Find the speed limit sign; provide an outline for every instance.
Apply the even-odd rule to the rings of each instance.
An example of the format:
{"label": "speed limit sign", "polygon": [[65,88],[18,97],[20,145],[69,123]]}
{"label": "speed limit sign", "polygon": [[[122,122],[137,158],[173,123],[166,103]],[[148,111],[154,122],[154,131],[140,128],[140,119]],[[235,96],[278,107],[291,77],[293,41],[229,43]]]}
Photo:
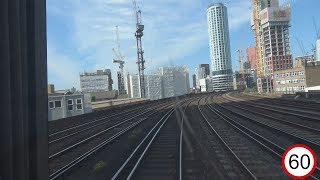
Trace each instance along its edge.
{"label": "speed limit sign", "polygon": [[295,144],[297,145],[290,146],[285,152],[282,157],[282,167],[286,174],[290,177],[294,179],[303,179],[307,178],[312,175],[312,174],[315,170],[317,165],[317,159],[315,154],[313,150],[309,147],[305,145],[301,144]]}

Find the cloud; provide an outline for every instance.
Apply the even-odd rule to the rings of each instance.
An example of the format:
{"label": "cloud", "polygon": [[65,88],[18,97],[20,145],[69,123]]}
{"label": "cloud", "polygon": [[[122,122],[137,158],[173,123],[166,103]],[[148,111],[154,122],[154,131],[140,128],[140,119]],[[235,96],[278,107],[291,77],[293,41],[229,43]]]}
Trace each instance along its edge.
{"label": "cloud", "polygon": [[[55,50],[49,54],[48,52],[48,58],[52,62],[48,63],[50,72],[49,78],[62,78],[65,76],[57,75],[66,67],[60,67],[58,63],[60,57],[75,67],[71,71],[67,72],[68,78],[64,79],[59,83],[62,87],[79,81],[78,76],[79,71],[83,71],[82,67],[86,67],[88,71],[107,67],[113,69],[113,78],[116,83],[115,75],[118,65],[112,64],[113,55],[112,48],[116,46],[115,26],[119,25],[119,30],[121,49],[126,58],[125,68],[130,72],[137,72],[136,57],[136,43],[134,35],[135,27],[135,19],[132,2],[131,0],[59,0],[47,0],[49,13],[48,16],[54,16],[58,15],[62,21],[66,18],[71,20],[72,31],[70,39],[78,55],[74,56]],[[176,0],[144,1],[140,0],[136,2],[142,11],[142,16],[145,27],[145,34],[143,38],[143,45],[145,53],[147,71],[158,65],[165,65],[172,62],[176,62],[185,58],[203,48],[208,46],[208,38],[206,14],[206,8],[211,1],[207,0]],[[228,5],[229,23],[230,30],[236,30],[250,20],[250,2],[246,0],[233,2]],[[71,57],[76,57],[79,59],[69,58]],[[63,42],[58,46],[63,46]]]}

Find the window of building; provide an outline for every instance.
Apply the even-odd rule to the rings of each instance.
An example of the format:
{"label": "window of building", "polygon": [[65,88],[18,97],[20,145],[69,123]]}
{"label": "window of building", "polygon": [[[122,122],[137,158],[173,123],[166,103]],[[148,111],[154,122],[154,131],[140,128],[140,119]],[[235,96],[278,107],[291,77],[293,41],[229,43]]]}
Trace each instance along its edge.
{"label": "window of building", "polygon": [[73,110],[73,101],[74,100],[70,99],[68,101],[68,110],[71,110],[69,111]]}
{"label": "window of building", "polygon": [[61,101],[55,101],[55,108],[61,108],[62,106],[62,105]]}
{"label": "window of building", "polygon": [[51,109],[56,108],[54,106],[54,102],[52,101],[50,101],[49,104],[49,108]]}
{"label": "window of building", "polygon": [[77,99],[76,102],[76,106],[77,110],[79,110],[83,109],[82,103],[82,99]]}

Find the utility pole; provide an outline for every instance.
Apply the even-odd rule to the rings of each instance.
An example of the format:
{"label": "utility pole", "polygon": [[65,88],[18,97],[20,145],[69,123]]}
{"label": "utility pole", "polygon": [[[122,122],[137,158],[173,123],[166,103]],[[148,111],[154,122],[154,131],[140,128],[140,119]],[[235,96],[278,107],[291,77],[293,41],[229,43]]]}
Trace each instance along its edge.
{"label": "utility pole", "polygon": [[140,88],[141,98],[145,98],[146,97],[145,90],[144,71],[145,67],[144,65],[145,61],[143,56],[144,52],[142,46],[142,38],[144,29],[144,25],[142,23],[142,18],[141,11],[138,7],[137,9],[136,1],[134,0],[133,1],[135,11],[136,19],[136,30],[135,35],[137,43],[137,61],[139,74]]}

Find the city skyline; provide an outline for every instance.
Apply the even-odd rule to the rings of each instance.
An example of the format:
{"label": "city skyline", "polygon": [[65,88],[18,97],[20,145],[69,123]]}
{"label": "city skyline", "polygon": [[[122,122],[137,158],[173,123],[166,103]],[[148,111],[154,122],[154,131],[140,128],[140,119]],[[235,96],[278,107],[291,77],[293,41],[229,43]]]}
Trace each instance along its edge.
{"label": "city skyline", "polygon": [[[126,58],[125,69],[134,75],[137,71],[135,50],[134,25],[134,19],[131,1],[110,1],[106,2],[94,1],[78,3],[78,1],[68,1],[61,3],[56,1],[48,0],[47,4],[48,14],[48,73],[49,83],[54,84],[60,89],[73,87],[79,87],[79,81],[78,74],[84,70],[91,71],[98,69],[108,68],[112,69],[113,77],[116,77],[117,65],[112,64],[112,48],[116,46],[115,39],[115,25],[119,26],[120,37],[122,51]],[[144,19],[144,23],[146,27],[144,45],[145,46],[147,73],[155,71],[158,67],[183,64],[187,64],[190,70],[202,63],[210,63],[206,19],[206,8],[212,1],[190,1],[179,2],[181,1],[164,2],[158,2],[154,3],[138,1]],[[238,48],[239,40],[242,39],[242,47],[244,51],[247,46],[254,45],[253,36],[250,26],[250,1],[232,1],[227,5],[229,12],[229,20],[233,71],[238,69],[237,57],[235,50]],[[315,35],[314,28],[312,24],[312,17],[314,16],[318,25],[319,12],[311,10],[316,7],[315,4],[303,4],[301,0],[291,1],[292,11],[292,26],[290,30],[292,52],[294,57],[302,54],[294,38],[299,36],[304,43],[306,50],[311,49],[310,43],[313,41]],[[306,7],[311,8],[301,17],[299,15]],[[155,7],[166,7],[162,10],[159,10]],[[316,4],[320,2],[314,1]],[[303,17],[307,17],[304,21]],[[309,36],[301,36],[307,34]],[[244,9],[247,9],[244,14]]]}

